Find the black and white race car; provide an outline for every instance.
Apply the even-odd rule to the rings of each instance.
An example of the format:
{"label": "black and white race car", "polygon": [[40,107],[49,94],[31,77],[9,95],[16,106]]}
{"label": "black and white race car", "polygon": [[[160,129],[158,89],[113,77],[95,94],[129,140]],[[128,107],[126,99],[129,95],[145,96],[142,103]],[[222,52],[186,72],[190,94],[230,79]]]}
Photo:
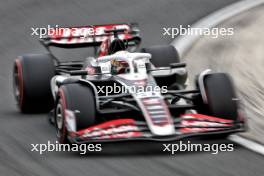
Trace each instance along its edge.
{"label": "black and white race car", "polygon": [[58,138],[61,143],[82,143],[133,140],[149,140],[164,141],[175,140],[190,136],[203,135],[217,135],[226,136],[232,133],[245,130],[245,121],[238,109],[238,101],[230,77],[224,73],[213,73],[208,69],[197,75],[195,82],[196,88],[192,90],[186,90],[187,75],[186,64],[180,62],[176,49],[172,46],[157,46],[145,48],[140,52],[132,52],[139,44],[141,39],[138,34],[138,29],[132,24],[111,24],[107,25],[86,26],[97,31],[92,35],[73,35],[49,36],[41,40],[46,48],[53,46],[66,48],[77,47],[87,47],[92,46],[96,48],[97,53],[96,57],[89,57],[82,61],[74,61],[62,62],[52,54],[23,55],[17,58],[14,65],[14,93],[20,109],[24,113],[52,111],[54,115],[52,119],[55,125]]}

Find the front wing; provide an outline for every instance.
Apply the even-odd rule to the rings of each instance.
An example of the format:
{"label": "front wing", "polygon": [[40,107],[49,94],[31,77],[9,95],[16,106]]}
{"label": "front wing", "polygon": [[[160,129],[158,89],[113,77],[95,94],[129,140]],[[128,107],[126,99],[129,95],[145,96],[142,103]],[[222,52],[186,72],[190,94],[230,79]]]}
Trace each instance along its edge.
{"label": "front wing", "polygon": [[90,127],[86,129],[75,132],[69,132],[68,138],[74,143],[81,144],[81,143],[104,142],[111,142],[133,140],[142,140],[165,141],[170,141],[177,140],[188,137],[197,136],[207,135],[212,134],[228,134],[238,132],[245,131],[245,125],[244,120],[234,121],[205,115],[199,114],[186,114],[174,119],[175,134],[171,135],[161,136],[153,135],[150,131],[145,122],[140,121],[136,121],[130,118],[113,120],[106,122]]}

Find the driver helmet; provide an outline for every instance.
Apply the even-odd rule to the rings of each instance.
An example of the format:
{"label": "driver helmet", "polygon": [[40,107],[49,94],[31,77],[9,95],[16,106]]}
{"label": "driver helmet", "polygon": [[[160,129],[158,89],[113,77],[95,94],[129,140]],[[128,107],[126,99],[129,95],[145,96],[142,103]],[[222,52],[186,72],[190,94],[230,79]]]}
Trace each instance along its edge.
{"label": "driver helmet", "polygon": [[114,58],[111,62],[111,72],[113,75],[118,74],[128,73],[129,71],[129,66],[127,62],[123,61],[119,61],[115,59]]}

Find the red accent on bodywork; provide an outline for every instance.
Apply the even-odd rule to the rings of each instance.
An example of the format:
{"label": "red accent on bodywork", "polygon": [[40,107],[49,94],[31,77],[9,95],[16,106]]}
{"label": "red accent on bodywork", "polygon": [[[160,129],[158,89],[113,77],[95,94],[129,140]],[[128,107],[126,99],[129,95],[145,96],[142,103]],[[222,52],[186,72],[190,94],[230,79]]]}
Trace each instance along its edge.
{"label": "red accent on bodywork", "polygon": [[63,120],[64,122],[62,135],[59,140],[60,143],[65,143],[65,141],[63,141],[65,138],[67,134],[67,131],[65,123],[66,123],[66,112],[67,114],[66,109],[67,109],[65,96],[64,92],[62,88],[60,88],[59,91],[59,95],[62,102],[63,114],[64,114],[63,116]]}
{"label": "red accent on bodywork", "polygon": [[105,39],[101,44],[98,56],[101,57],[107,55],[108,51],[109,43],[109,39]]}
{"label": "red accent on bodywork", "polygon": [[224,119],[216,117],[206,115],[202,114],[185,114],[180,117],[190,116],[194,118],[203,119],[215,121],[217,121],[225,123],[231,123],[234,121],[232,120]]}
{"label": "red accent on bodywork", "polygon": [[[183,133],[188,133],[201,132],[219,130],[223,129],[226,127],[231,127],[232,125],[233,120],[222,119],[220,118],[210,116],[199,114],[185,114],[180,117],[181,119],[182,117],[181,125],[184,126],[188,126],[190,127],[182,128],[179,130]],[[205,128],[196,128],[191,126],[202,126]],[[209,128],[211,126],[216,126],[219,128]],[[192,119],[187,119],[190,118]],[[206,128],[207,126],[208,128]],[[198,120],[195,120],[196,119]],[[201,121],[198,121],[199,120]],[[204,120],[206,121],[203,121]],[[222,127],[224,128],[221,128]]]}
{"label": "red accent on bodywork", "polygon": [[[105,34],[104,30],[116,28],[120,28],[125,29],[128,31],[132,28],[127,24],[110,24],[106,25],[95,25],[91,26],[71,27],[67,27],[63,28],[63,27],[49,29],[52,30],[59,32],[57,33],[55,32],[48,36],[51,38],[51,39],[53,43],[62,43],[69,44],[82,43],[86,43],[101,42],[113,35],[109,34],[109,36],[101,36],[99,35]],[[133,36],[131,34],[124,32],[126,33],[118,34],[123,37],[121,38],[124,39],[129,39]],[[89,38],[92,40],[90,41],[89,41],[85,38]],[[94,34],[89,35],[90,32]]]}
{"label": "red accent on bodywork", "polygon": [[[137,137],[142,136],[142,133],[140,131],[136,131],[138,130],[134,120],[132,119],[120,119],[116,120],[113,120],[100,124],[90,127],[86,129],[81,130],[76,133],[79,137],[84,139],[96,137],[96,139],[101,139],[112,138],[110,139],[117,138],[122,138]],[[127,131],[124,129],[121,131],[115,134],[111,133],[113,130],[120,130],[120,128],[126,128],[124,127],[128,127],[128,129]],[[131,128],[136,129],[133,131],[129,130],[129,128]]]}

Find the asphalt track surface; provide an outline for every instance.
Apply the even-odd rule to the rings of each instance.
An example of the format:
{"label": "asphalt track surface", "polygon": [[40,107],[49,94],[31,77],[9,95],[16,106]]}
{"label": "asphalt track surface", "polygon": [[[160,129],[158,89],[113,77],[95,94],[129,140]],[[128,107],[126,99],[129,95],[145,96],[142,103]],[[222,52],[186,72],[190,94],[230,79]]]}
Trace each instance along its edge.
{"label": "asphalt track surface", "polygon": [[[264,162],[263,157],[236,145],[234,152],[223,152],[216,155],[202,152],[180,152],[174,155],[162,152],[162,144],[145,142],[114,144],[103,145],[103,153],[91,153],[84,156],[74,153],[53,152],[40,155],[31,151],[30,143],[45,143],[56,140],[54,128],[47,121],[47,114],[22,115],[17,110],[12,92],[12,81],[11,77],[13,61],[18,54],[46,52],[37,41],[36,37],[32,37],[30,28],[58,24],[64,26],[90,24],[122,22],[138,22],[142,31],[143,41],[143,46],[159,44],[166,44],[171,42],[171,38],[162,36],[162,27],[176,27],[181,24],[186,25],[194,22],[217,9],[234,2],[233,0],[182,0],[158,1],[148,0],[126,1],[120,0],[104,1],[88,1],[84,0],[76,2],[68,1],[29,1],[2,1],[0,7],[1,23],[0,34],[1,38],[0,43],[0,126],[0,176],[18,176],[22,175],[31,176],[43,175],[47,176],[100,175],[179,175],[240,175],[262,175]],[[229,141],[213,141],[213,143],[232,143]]]}

